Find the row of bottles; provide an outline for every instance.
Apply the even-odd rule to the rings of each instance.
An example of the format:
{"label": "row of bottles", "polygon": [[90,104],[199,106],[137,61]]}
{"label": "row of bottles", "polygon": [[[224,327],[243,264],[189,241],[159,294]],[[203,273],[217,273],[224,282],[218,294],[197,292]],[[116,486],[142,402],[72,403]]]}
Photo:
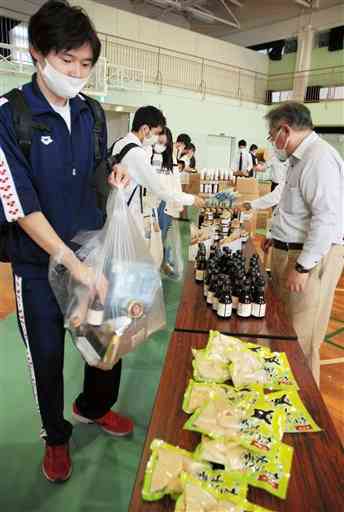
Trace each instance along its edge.
{"label": "row of bottles", "polygon": [[239,317],[246,318],[250,317],[261,318],[265,317],[266,312],[265,291],[265,280],[261,272],[258,255],[253,255],[250,260],[248,268],[246,270],[246,261],[241,251],[233,254],[225,247],[222,251],[214,241],[210,249],[210,255],[208,260],[206,256],[206,248],[204,244],[200,244],[195,263],[195,278],[197,282],[203,283],[204,291],[204,296],[207,303],[222,318],[227,318],[231,316],[234,310]]}
{"label": "row of bottles", "polygon": [[219,193],[220,188],[220,182],[227,181],[231,180],[231,173],[229,169],[205,169],[200,172],[200,193],[211,195]]}

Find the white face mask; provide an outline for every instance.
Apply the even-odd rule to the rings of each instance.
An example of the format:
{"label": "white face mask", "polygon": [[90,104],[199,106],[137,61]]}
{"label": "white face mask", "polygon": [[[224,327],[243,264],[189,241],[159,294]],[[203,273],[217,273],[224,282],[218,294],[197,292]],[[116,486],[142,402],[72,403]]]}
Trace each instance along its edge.
{"label": "white face mask", "polygon": [[143,143],[144,146],[153,146],[156,144],[157,144],[159,137],[158,135],[155,135],[151,133],[150,134],[149,136],[144,138]]}
{"label": "white face mask", "polygon": [[[276,146],[276,142],[273,141],[272,143],[273,151],[277,159],[281,161],[282,162],[286,162],[286,161],[288,158],[288,154],[286,148],[286,147],[288,143],[288,137],[284,145],[284,148],[280,149],[279,150]],[[280,133],[280,130],[275,138],[277,139]]]}
{"label": "white face mask", "polygon": [[155,143],[154,149],[155,153],[161,154],[166,150],[167,146],[166,145],[158,144],[160,143],[156,144]]}
{"label": "white face mask", "polygon": [[68,76],[54,68],[46,58],[45,61],[45,67],[43,68],[37,63],[44,81],[49,89],[55,94],[60,97],[68,99],[72,98],[78,95],[83,88],[86,84],[88,80],[90,75],[83,79]]}

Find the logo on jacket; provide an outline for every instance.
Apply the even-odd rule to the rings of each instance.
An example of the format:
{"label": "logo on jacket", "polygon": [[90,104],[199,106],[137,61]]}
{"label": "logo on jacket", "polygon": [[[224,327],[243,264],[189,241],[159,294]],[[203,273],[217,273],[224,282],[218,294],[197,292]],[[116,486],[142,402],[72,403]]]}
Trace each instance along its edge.
{"label": "logo on jacket", "polygon": [[42,136],[41,139],[41,141],[44,145],[48,145],[52,143],[53,142],[53,138],[52,140],[51,136]]}

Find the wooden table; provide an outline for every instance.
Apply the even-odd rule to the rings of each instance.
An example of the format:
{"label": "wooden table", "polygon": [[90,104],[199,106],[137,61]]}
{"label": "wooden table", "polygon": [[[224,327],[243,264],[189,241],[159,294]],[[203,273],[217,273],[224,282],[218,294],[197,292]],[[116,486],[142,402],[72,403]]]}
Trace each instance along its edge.
{"label": "wooden table", "polygon": [[[294,447],[294,457],[288,492],[286,500],[281,500],[262,490],[250,487],[248,499],[253,502],[277,512],[339,512],[343,510],[344,496],[344,485],[343,478],[344,458],[341,444],[325,405],[297,341],[277,340],[256,340],[274,350],[286,352],[292,369],[300,387],[300,395],[306,407],[318,425],[324,430],[318,433],[293,434],[285,435],[283,441]],[[183,395],[192,372],[192,359],[191,348],[203,348],[207,342],[207,335],[175,332],[172,336],[159,387],[132,496],[129,512],[165,512],[174,510],[174,504],[168,498],[152,503],[142,501],[141,496],[145,467],[150,454],[150,445],[153,439],[158,438],[192,451],[193,451],[201,439],[199,434],[183,430],[183,426],[188,417],[182,410]]]}
{"label": "wooden table", "polygon": [[195,332],[207,332],[210,330],[218,330],[224,333],[236,335],[253,336],[284,339],[296,339],[296,334],[291,323],[285,314],[284,307],[274,294],[270,280],[268,283],[266,293],[267,311],[265,319],[256,319],[252,318],[244,319],[239,318],[234,312],[230,319],[220,319],[212,309],[206,303],[203,293],[203,285],[196,282],[194,278],[194,270],[193,263],[189,263],[186,272],[182,296],[177,314],[175,330]]}

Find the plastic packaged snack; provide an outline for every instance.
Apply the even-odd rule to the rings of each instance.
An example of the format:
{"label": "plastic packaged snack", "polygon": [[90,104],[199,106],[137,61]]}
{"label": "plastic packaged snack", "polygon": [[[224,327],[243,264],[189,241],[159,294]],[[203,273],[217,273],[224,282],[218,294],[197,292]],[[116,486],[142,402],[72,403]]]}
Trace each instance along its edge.
{"label": "plastic packaged snack", "polygon": [[275,392],[265,395],[265,399],[271,403],[275,408],[282,409],[286,415],[286,433],[320,432],[321,431],[320,427],[316,424],[304,405],[296,389],[287,389],[285,390]]}
{"label": "plastic packaged snack", "polygon": [[225,363],[231,362],[228,356],[230,350],[237,349],[239,350],[240,348],[246,346],[243,342],[237,338],[228,335],[224,335],[217,331],[210,331],[206,351],[210,358],[219,360]]}
{"label": "plastic packaged snack", "polygon": [[208,463],[202,462],[194,458],[193,454],[187,451],[169,444],[161,440],[154,440],[151,445],[152,454],[147,464],[144,480],[142,495],[143,499],[147,501],[155,501],[160,499],[167,494],[175,497],[182,493],[183,490],[180,478],[183,471],[196,476],[196,477],[204,471],[212,468]]}
{"label": "plastic packaged snack", "polygon": [[177,501],[175,509],[176,512],[244,512],[244,508],[245,500],[230,494],[223,495],[206,483],[200,481],[188,474],[183,473],[181,478],[184,491],[182,495]]}
{"label": "plastic packaged snack", "polygon": [[235,387],[256,384],[260,384],[269,389],[283,389],[292,386],[298,388],[297,383],[290,367],[287,357],[285,353],[273,352],[261,355],[254,352],[248,349],[243,349],[239,351],[233,349],[229,354],[231,363],[230,367],[231,377]]}
{"label": "plastic packaged snack", "polygon": [[189,419],[184,426],[185,429],[199,432],[213,438],[219,438],[223,437],[239,443],[244,446],[254,451],[265,453],[275,449],[278,445],[283,436],[286,420],[284,411],[280,410],[275,410],[270,403],[263,399],[258,400],[254,405],[247,404],[245,408],[242,401],[238,406],[231,405],[226,399],[216,397],[208,401],[206,405],[197,410]]}
{"label": "plastic packaged snack", "polygon": [[194,356],[193,365],[193,375],[195,380],[199,382],[224,383],[230,379],[230,373],[229,366],[225,363],[218,359],[213,359],[209,357],[206,349],[198,350],[193,349],[192,351]]}
{"label": "plastic packaged snack", "polygon": [[[123,190],[111,191],[107,204],[107,220],[102,230],[78,235],[74,241],[81,247],[76,254],[83,263],[87,275],[86,284],[81,284],[75,281],[67,269],[60,263],[59,258],[51,259],[49,269],[49,281],[64,317],[65,327],[71,332],[73,341],[89,365],[96,366],[103,369],[110,369],[124,355],[133,350],[153,333],[165,325],[165,312],[161,280],[159,271],[156,267],[150,254],[149,249],[127,205]],[[102,283],[105,298],[100,299],[95,293],[97,283]]]}
{"label": "plastic packaged snack", "polygon": [[232,404],[238,404],[242,401],[245,402],[254,403],[259,397],[263,396],[263,386],[255,385],[249,387],[237,388],[224,384],[200,383],[190,379],[188,386],[184,395],[183,406],[183,410],[188,414],[192,414],[197,409],[205,405],[208,400],[217,396],[225,398]]}
{"label": "plastic packaged snack", "polygon": [[285,499],[289,481],[292,463],[293,453],[293,448],[280,442],[276,450],[261,455],[238,444],[223,438],[213,439],[203,436],[202,441],[195,451],[194,455],[201,460],[218,464],[223,465],[227,471],[241,471],[247,473],[249,484],[262,489],[280,498]]}

